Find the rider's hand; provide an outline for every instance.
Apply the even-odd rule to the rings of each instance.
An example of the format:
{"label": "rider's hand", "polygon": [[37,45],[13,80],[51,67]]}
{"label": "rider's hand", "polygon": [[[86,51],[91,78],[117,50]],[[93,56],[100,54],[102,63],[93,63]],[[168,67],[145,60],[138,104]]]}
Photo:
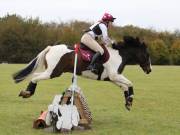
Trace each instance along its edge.
{"label": "rider's hand", "polygon": [[112,49],[113,48],[117,48],[115,47],[117,43],[116,42],[115,40],[111,40]]}
{"label": "rider's hand", "polygon": [[111,44],[114,45],[116,44],[116,42],[113,38],[113,40],[111,40]]}

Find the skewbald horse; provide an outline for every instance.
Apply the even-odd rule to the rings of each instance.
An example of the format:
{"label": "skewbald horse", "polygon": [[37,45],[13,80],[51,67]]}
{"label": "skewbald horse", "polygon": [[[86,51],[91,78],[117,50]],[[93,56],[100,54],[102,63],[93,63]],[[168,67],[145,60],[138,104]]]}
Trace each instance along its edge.
{"label": "skewbald horse", "polygon": [[[146,47],[145,43],[140,41],[139,38],[135,38],[130,36],[123,37],[123,41],[112,45],[112,47],[106,47],[109,53],[109,58],[102,66],[101,71],[97,74],[93,73],[85,68],[90,64],[82,60],[78,53],[77,74],[89,78],[99,80],[110,81],[117,85],[121,87],[124,93],[125,101],[125,105],[126,109],[130,110],[133,100],[134,93],[133,89],[133,85],[131,81],[124,77],[122,73],[125,66],[130,63],[139,64],[143,71],[148,75],[151,71],[151,62],[149,54]],[[65,72],[73,72],[74,64],[74,56],[75,54],[73,49],[70,49],[66,44],[60,44],[62,45],[49,46],[39,53],[36,58],[35,58],[23,69],[14,74],[13,78],[16,83],[19,83],[27,78],[31,78],[29,84],[26,89],[20,92],[19,96],[22,96],[23,98],[27,98],[33,95],[35,91],[38,81],[58,77]]]}

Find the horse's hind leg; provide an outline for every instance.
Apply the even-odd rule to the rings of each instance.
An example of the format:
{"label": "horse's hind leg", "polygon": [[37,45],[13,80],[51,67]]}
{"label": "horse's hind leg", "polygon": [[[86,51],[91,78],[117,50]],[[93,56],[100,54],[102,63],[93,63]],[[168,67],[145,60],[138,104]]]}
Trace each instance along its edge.
{"label": "horse's hind leg", "polygon": [[48,72],[48,70],[45,71],[41,73],[37,73],[40,75],[36,75],[36,76],[32,78],[27,87],[25,91],[21,91],[19,95],[20,96],[24,97],[22,98],[27,98],[33,95],[35,91],[37,84],[37,82],[41,80],[45,80],[50,78],[51,72]]}

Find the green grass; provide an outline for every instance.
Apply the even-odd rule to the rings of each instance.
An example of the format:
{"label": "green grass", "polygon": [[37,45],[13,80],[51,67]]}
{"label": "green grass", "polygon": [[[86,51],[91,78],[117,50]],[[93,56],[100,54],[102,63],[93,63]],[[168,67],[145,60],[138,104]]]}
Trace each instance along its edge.
{"label": "green grass", "polygon": [[[142,70],[137,66],[128,66],[125,70],[124,75],[133,82],[135,91],[135,98],[132,110],[129,112],[125,109],[124,104],[123,92],[119,87],[109,82],[96,81],[78,77],[78,84],[82,89],[86,97],[93,116],[92,130],[81,132],[76,131],[71,134],[78,135],[180,135],[180,67],[176,66],[153,66],[153,72],[149,75],[144,74]],[[24,65],[1,64],[0,67],[0,135],[49,135],[52,133],[47,133],[42,130],[36,130],[32,128],[33,120],[39,116],[41,110],[46,110],[48,106],[52,101],[55,94],[59,94],[71,84],[71,74],[64,74],[62,77],[50,80],[40,82],[34,96],[28,99],[23,99],[18,97],[19,91],[23,89],[27,86],[27,81],[16,85],[11,78],[11,75],[16,71],[22,68]]]}

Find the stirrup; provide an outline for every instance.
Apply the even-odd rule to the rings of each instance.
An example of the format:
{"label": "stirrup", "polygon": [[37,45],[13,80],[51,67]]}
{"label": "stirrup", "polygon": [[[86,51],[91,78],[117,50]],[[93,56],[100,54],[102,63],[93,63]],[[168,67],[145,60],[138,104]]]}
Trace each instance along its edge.
{"label": "stirrup", "polygon": [[96,65],[90,65],[85,69],[90,70],[92,70],[90,71],[96,74],[98,74],[98,69],[94,66]]}
{"label": "stirrup", "polygon": [[93,65],[89,65],[86,69],[88,70],[92,70],[94,68]]}
{"label": "stirrup", "polygon": [[92,72],[96,74],[100,73],[99,72],[97,68],[92,68],[91,71]]}

